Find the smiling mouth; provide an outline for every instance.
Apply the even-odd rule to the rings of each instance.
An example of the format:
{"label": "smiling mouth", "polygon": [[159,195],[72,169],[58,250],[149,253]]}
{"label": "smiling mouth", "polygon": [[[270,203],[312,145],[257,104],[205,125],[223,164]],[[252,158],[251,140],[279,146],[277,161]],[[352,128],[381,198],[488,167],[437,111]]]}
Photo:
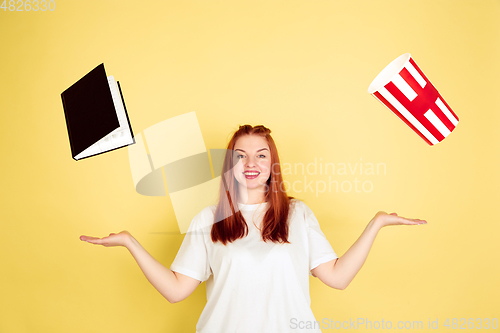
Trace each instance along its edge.
{"label": "smiling mouth", "polygon": [[253,179],[258,177],[260,173],[261,172],[254,171],[250,171],[252,172],[246,172],[242,173],[244,174],[246,179]]}

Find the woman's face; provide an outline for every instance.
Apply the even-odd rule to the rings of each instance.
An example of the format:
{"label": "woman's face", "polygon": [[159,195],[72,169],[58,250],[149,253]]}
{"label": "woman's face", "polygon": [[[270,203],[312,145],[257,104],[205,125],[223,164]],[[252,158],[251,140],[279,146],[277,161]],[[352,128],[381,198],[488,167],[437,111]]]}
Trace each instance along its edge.
{"label": "woman's face", "polygon": [[264,137],[257,135],[246,135],[237,139],[234,148],[235,153],[234,154],[235,158],[239,160],[233,169],[234,171],[234,175],[239,185],[245,186],[248,190],[260,189],[263,192],[267,191],[266,184],[270,176],[271,168],[271,155],[268,143]]}

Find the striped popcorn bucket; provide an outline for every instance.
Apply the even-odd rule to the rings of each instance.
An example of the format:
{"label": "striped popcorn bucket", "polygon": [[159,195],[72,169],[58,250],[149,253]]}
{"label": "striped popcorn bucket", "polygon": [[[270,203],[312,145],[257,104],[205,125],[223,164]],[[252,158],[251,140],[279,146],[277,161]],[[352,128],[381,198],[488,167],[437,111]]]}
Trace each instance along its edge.
{"label": "striped popcorn bucket", "polygon": [[457,125],[459,120],[457,116],[432,84],[417,65],[408,52],[397,58],[381,71],[377,77],[373,80],[368,89],[368,93],[372,94],[376,98],[393,112],[425,141],[430,145],[434,145],[440,142],[452,132]]}

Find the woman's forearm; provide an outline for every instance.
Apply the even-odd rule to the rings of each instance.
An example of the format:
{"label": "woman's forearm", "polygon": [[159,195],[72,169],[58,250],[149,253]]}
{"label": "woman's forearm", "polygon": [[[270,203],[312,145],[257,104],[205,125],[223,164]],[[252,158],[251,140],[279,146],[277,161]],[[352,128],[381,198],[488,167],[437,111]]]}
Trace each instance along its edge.
{"label": "woman's forearm", "polygon": [[338,259],[333,269],[334,280],[339,289],[345,289],[350,283],[352,281],[363,265],[375,240],[377,234],[381,227],[373,220],[367,225],[367,226],[361,235],[345,254]]}
{"label": "woman's forearm", "polygon": [[173,271],[163,265],[150,255],[135,238],[131,237],[127,243],[126,247],[132,255],[138,264],[140,268],[148,280],[155,288],[161,294],[171,303],[177,302],[178,298],[178,281]]}
{"label": "woman's forearm", "polygon": [[418,225],[427,224],[426,220],[406,218],[399,216],[395,213],[388,214],[380,210],[369,223],[361,235],[357,240],[342,257],[327,263],[320,265],[312,270],[311,273],[327,285],[336,289],[345,289],[351,282],[364,264],[376,237],[380,229],[386,226],[393,225]]}

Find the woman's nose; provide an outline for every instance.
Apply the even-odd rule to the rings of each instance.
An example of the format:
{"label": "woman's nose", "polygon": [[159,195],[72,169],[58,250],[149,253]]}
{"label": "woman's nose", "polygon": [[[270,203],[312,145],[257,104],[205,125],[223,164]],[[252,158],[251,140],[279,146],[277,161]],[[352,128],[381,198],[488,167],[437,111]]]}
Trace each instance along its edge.
{"label": "woman's nose", "polygon": [[254,158],[250,157],[248,157],[246,162],[246,166],[249,167],[254,167],[252,166],[256,165]]}

